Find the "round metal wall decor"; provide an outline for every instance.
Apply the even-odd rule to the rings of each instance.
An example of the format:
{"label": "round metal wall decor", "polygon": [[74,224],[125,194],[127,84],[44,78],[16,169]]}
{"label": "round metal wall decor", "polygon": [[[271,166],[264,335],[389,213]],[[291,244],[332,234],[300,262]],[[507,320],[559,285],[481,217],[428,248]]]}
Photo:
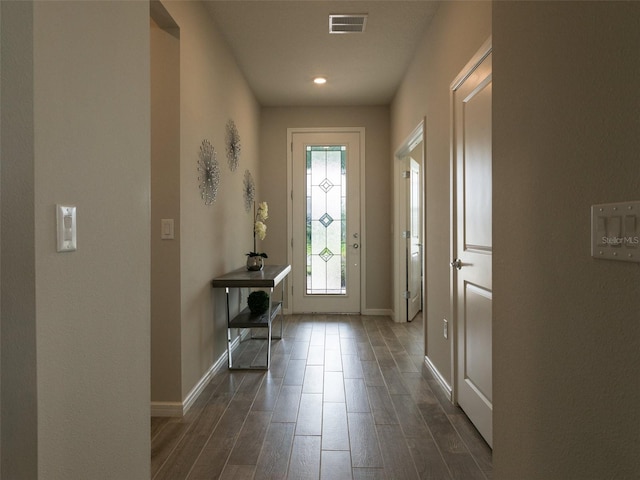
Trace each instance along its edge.
{"label": "round metal wall decor", "polygon": [[210,205],[215,201],[218,189],[220,178],[220,171],[214,147],[209,141],[204,139],[200,147],[198,165],[197,169],[199,173],[198,179],[201,196],[206,205]]}
{"label": "round metal wall decor", "polygon": [[248,213],[251,209],[255,198],[255,185],[251,174],[249,170],[246,170],[244,176],[244,199],[245,209]]}
{"label": "round metal wall decor", "polygon": [[238,166],[241,148],[240,141],[240,137],[234,121],[230,119],[226,126],[226,145],[228,164],[231,171],[235,171]]}

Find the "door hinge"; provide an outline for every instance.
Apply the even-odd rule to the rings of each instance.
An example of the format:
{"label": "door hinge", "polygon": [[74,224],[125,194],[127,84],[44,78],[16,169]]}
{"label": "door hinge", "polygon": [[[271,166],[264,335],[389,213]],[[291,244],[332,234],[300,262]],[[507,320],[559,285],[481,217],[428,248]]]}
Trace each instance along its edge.
{"label": "door hinge", "polygon": [[411,238],[411,231],[409,230],[405,230],[407,231],[402,231],[401,234],[402,238]]}
{"label": "door hinge", "polygon": [[406,179],[410,178],[411,174],[411,172],[409,171],[403,171],[401,174],[402,178],[408,178]]}
{"label": "door hinge", "polygon": [[402,292],[402,297],[405,299],[410,299],[411,297],[411,292],[409,291],[406,291]]}

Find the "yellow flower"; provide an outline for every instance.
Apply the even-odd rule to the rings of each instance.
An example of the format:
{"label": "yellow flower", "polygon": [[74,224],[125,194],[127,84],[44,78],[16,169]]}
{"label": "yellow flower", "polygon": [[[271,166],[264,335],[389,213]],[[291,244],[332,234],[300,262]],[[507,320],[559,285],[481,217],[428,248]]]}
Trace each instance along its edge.
{"label": "yellow flower", "polygon": [[259,203],[256,216],[258,221],[264,221],[268,219],[268,207],[267,202],[263,202]]}
{"label": "yellow flower", "polygon": [[264,223],[268,217],[268,207],[267,202],[260,202],[258,205],[256,210],[256,202],[254,202],[254,216],[253,241],[253,251],[246,254],[249,256],[260,256],[264,258],[268,258],[266,253],[257,251],[256,239],[264,240],[266,236],[267,227],[265,223]]}
{"label": "yellow flower", "polygon": [[260,240],[264,240],[265,236],[266,238],[266,234],[267,226],[261,221],[259,220],[255,222],[255,225],[254,230]]}

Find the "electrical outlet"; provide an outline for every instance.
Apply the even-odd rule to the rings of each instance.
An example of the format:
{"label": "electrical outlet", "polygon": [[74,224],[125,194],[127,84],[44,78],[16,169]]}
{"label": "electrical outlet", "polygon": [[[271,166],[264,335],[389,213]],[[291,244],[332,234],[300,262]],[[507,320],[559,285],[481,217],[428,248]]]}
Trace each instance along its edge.
{"label": "electrical outlet", "polygon": [[445,339],[448,339],[448,321],[447,319],[443,319],[443,335]]}

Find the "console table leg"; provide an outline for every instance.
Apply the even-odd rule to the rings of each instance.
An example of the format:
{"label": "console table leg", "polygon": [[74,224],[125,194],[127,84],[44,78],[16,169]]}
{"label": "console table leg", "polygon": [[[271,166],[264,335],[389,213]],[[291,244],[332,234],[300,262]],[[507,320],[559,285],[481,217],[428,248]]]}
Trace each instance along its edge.
{"label": "console table leg", "polygon": [[226,287],[225,290],[226,301],[227,327],[227,345],[228,363],[228,367],[232,369],[232,359],[231,336],[231,330],[229,327],[230,316],[229,293],[229,287]]}
{"label": "console table leg", "polygon": [[268,327],[267,344],[267,371],[270,367],[271,351],[272,327],[272,322],[271,318],[272,306],[273,305],[272,300],[274,288],[271,286],[269,296],[269,305],[268,309],[269,315]]}

